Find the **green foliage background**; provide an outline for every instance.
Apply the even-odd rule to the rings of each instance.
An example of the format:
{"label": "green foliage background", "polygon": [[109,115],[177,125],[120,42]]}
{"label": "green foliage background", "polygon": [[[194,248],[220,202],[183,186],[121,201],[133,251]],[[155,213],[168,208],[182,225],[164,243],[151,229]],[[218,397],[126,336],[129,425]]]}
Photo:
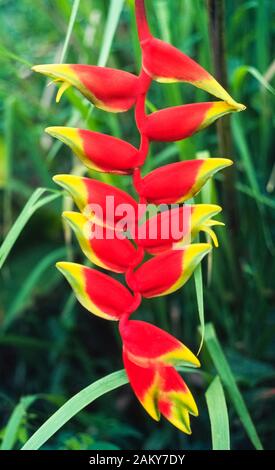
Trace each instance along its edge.
{"label": "green foliage background", "polygon": [[[40,425],[70,397],[94,381],[122,367],[120,342],[115,325],[89,315],[74,301],[69,288],[54,267],[55,261],[67,258],[82,261],[82,256],[74,239],[61,223],[61,209],[70,207],[70,200],[58,192],[51,179],[54,174],[80,171],[79,164],[68,149],[60,146],[42,131],[47,125],[77,125],[117,136],[137,144],[138,138],[132,112],[117,116],[93,108],[74,90],[68,91],[59,105],[55,104],[55,86],[46,87],[47,80],[30,72],[33,64],[58,62],[63,52],[65,62],[95,64],[107,60],[107,65],[137,73],[141,64],[133,11],[133,0],[125,1],[121,16],[118,11],[119,0],[86,0],[80,2],[69,43],[68,27],[73,4],[70,0],[0,0],[1,21],[0,40],[0,211],[1,240],[7,240],[0,250],[0,281],[0,388],[1,434],[9,448],[20,448]],[[274,450],[274,375],[275,289],[274,240],[275,176],[273,151],[274,129],[274,82],[275,66],[271,45],[274,40],[274,2],[270,0],[225,0],[227,55],[230,90],[235,99],[247,105],[248,111],[232,118],[236,180],[231,182],[235,187],[238,228],[235,242],[229,229],[218,229],[221,246],[203,267],[205,312],[206,321],[214,324],[221,344],[265,448]],[[162,420],[160,424],[153,423],[134,398],[129,385],[102,397],[64,426],[43,448],[56,449],[211,449],[211,432],[204,393],[216,371],[215,349],[204,347],[201,355],[203,373],[187,374],[186,379],[199,403],[200,417],[193,420],[193,436],[187,437]],[[150,21],[154,34],[172,43],[212,71],[206,0],[152,0],[148,5]],[[195,351],[200,343],[198,310],[194,279],[185,288],[171,296],[143,303],[138,316],[169,330]],[[153,146],[145,171],[173,161],[195,158],[200,151],[219,157],[216,128],[212,127],[179,144]],[[158,108],[189,102],[207,100],[207,95],[186,85],[164,85],[154,84],[149,97],[151,103]],[[250,449],[251,445],[232,404],[225,379],[224,383],[228,407],[232,449]],[[197,201],[222,202],[224,198],[223,176],[206,188]],[[126,177],[116,177],[90,173],[94,176],[131,192],[131,181]],[[29,220],[17,219],[36,187],[50,188],[50,192],[36,193],[29,204],[29,211],[37,210]],[[10,227],[19,220],[20,237],[7,237]],[[229,222],[226,211],[223,220]]]}

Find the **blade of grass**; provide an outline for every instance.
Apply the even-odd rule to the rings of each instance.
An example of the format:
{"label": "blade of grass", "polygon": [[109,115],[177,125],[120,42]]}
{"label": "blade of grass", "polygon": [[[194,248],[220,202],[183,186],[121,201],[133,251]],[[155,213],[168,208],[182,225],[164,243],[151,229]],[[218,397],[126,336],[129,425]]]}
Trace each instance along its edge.
{"label": "blade of grass", "polygon": [[5,150],[4,154],[5,168],[5,176],[6,182],[4,185],[4,196],[3,207],[4,211],[3,218],[3,232],[5,235],[8,231],[12,223],[12,193],[9,185],[7,184],[10,180],[12,176],[13,168],[13,157],[15,137],[14,135],[15,123],[15,106],[16,102],[13,97],[9,97],[4,104],[4,118]]}
{"label": "blade of grass", "polygon": [[79,7],[80,1],[81,0],[74,0],[72,8],[69,22],[67,30],[66,35],[61,54],[60,59],[60,64],[61,62],[62,64],[66,57],[68,50],[69,44],[71,37],[73,29],[76,19]]}
{"label": "blade of grass", "polygon": [[245,185],[241,183],[237,182],[236,185],[236,189],[244,194],[252,198],[258,202],[267,206],[268,207],[272,208],[274,211],[275,207],[275,200],[263,194],[255,194],[252,189]]}
{"label": "blade of grass", "polygon": [[84,408],[101,396],[111,391],[128,383],[128,380],[124,370],[120,370],[109,375],[95,382],[82,390],[70,399],[49,418],[31,437],[22,448],[22,450],[37,450],[46,442],[66,423]]}
{"label": "blade of grass", "polygon": [[253,423],[248,410],[238,387],[235,379],[228,362],[224,354],[218,339],[214,328],[212,324],[207,324],[205,328],[205,341],[207,349],[223,383],[247,434],[252,443],[257,450],[262,450],[263,448],[255,427]]}
{"label": "blade of grass", "polygon": [[272,238],[268,227],[265,222],[265,209],[258,201],[259,197],[261,194],[260,187],[257,179],[256,172],[255,168],[254,168],[249,149],[241,124],[239,116],[234,116],[232,123],[232,127],[235,140],[239,150],[240,154],[252,192],[255,194],[255,200],[257,198],[257,206],[261,216],[263,223],[261,224],[266,243],[266,245],[273,255],[274,250],[274,246]]}
{"label": "blade of grass", "polygon": [[0,52],[1,58],[3,58],[5,57],[23,64],[29,67],[33,66],[31,65],[33,64],[26,60],[14,53],[10,51],[5,47],[2,45],[0,45]]}
{"label": "blade of grass", "polygon": [[243,81],[248,73],[249,74],[253,76],[259,83],[261,85],[272,94],[275,95],[275,91],[274,89],[268,82],[265,78],[256,68],[251,66],[243,65],[236,69],[234,73],[233,82],[233,87],[237,90],[242,88],[243,82]]}
{"label": "blade of grass", "polygon": [[205,332],[205,322],[204,307],[203,288],[202,271],[201,264],[200,264],[195,271],[194,275],[195,285],[196,294],[198,309],[199,314],[200,326],[201,339],[199,347],[197,354],[198,356],[200,353],[204,342]]}
{"label": "blade of grass", "polygon": [[36,266],[35,268],[25,280],[21,288],[16,295],[4,319],[3,327],[4,329],[8,328],[11,324],[18,316],[24,308],[26,300],[30,297],[33,290],[43,273],[59,259],[66,255],[66,248],[60,248],[55,250],[42,259]]}
{"label": "blade of grass", "polygon": [[[109,9],[102,42],[102,46],[100,52],[97,65],[100,66],[105,66],[107,62],[110,52],[115,33],[117,28],[125,0],[111,0],[111,3]],[[86,123],[89,123],[90,117],[95,106],[91,105],[87,114]]]}
{"label": "blade of grass", "polygon": [[98,61],[98,66],[105,66],[107,62],[116,30],[118,25],[121,14],[125,1],[126,0],[111,0],[111,3],[109,9],[107,20],[105,27],[102,44]]}
{"label": "blade of grass", "polygon": [[206,392],[206,399],[210,420],[211,425],[212,445],[213,450],[230,450],[230,438],[229,423],[227,407],[223,388],[219,377],[217,375],[209,386]]}
{"label": "blade of grass", "polygon": [[[34,213],[41,207],[53,201],[58,198],[62,195],[62,191],[56,191],[45,188],[37,188],[27,202],[16,221],[14,223],[4,240],[0,248],[0,269],[2,268],[10,252],[19,236],[27,223]],[[45,192],[49,192],[54,193],[46,196],[42,199],[41,198]]]}
{"label": "blade of grass", "polygon": [[5,428],[3,440],[1,446],[0,450],[12,450],[16,441],[18,432],[20,425],[26,414],[27,410],[37,398],[36,396],[27,396],[22,398],[18,404],[14,409]]}

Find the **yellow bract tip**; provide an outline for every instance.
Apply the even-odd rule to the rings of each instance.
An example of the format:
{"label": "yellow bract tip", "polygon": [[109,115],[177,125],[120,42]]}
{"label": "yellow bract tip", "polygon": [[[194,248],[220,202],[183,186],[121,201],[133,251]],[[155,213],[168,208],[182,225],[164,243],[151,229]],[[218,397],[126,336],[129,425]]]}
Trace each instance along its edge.
{"label": "yellow bract tip", "polygon": [[222,169],[230,166],[233,165],[233,161],[229,159],[223,158],[207,158],[203,163],[199,171],[198,177],[203,177],[207,178],[213,175]]}
{"label": "yellow bract tip", "polygon": [[75,228],[83,229],[83,228],[88,221],[88,220],[82,213],[70,211],[64,211],[62,214],[62,216],[65,220],[69,222],[69,224]]}

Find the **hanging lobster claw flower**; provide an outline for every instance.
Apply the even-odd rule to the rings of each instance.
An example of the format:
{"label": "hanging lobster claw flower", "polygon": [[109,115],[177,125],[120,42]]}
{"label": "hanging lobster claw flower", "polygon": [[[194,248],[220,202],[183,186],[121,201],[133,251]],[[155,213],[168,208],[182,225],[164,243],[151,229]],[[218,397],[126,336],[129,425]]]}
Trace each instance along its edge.
{"label": "hanging lobster claw flower", "polygon": [[187,434],[191,434],[189,413],[195,416],[198,416],[198,410],[192,394],[181,377],[176,371],[173,366],[174,364],[185,363],[197,367],[201,366],[198,359],[192,354],[190,350],[172,336],[158,328],[144,322],[129,321],[121,331],[123,343],[123,358],[126,371],[133,390],[141,404],[152,418],[159,421],[161,413],[169,421],[178,428]]}
{"label": "hanging lobster claw flower", "polygon": [[139,82],[138,77],[130,73],[119,70],[104,67],[74,64],[46,64],[32,67],[34,71],[50,77],[53,81],[61,84],[56,101],[59,102],[63,93],[72,86],[76,88],[90,101],[97,107],[108,112],[123,112],[127,111],[135,104],[137,95]]}
{"label": "hanging lobster claw flower", "polygon": [[214,102],[197,103],[178,106],[173,107],[154,112],[147,116],[141,129],[142,133],[146,135],[149,140],[163,142],[170,142],[182,140],[187,138],[210,125],[221,117],[232,112],[236,112],[236,108],[230,104],[222,101]]}
{"label": "hanging lobster claw flower", "polygon": [[132,275],[127,277],[127,283],[132,290],[140,293],[143,297],[148,298],[163,296],[170,294],[181,288],[189,279],[200,262],[211,250],[211,245],[207,243],[197,244],[188,245],[178,250],[169,251],[159,255],[140,266]]}
{"label": "hanging lobster claw flower", "polygon": [[175,247],[180,243],[181,245],[188,244],[195,238],[200,231],[209,231],[208,220],[222,211],[221,206],[209,204],[198,204],[196,205],[186,205],[161,212],[149,219],[139,226],[137,237],[135,241],[138,245],[142,247],[149,253],[155,255],[168,251]]}
{"label": "hanging lobster claw flower", "polygon": [[116,232],[113,230],[98,226],[91,221],[88,220],[83,214],[76,212],[63,212],[63,216],[74,232],[77,238],[81,248],[86,257],[93,263],[96,265],[114,272],[121,273],[125,273],[134,262],[137,257],[137,251],[132,243],[126,238],[118,237]]}
{"label": "hanging lobster claw flower", "polygon": [[50,127],[44,130],[52,136],[69,146],[72,150],[86,166],[87,168],[101,172],[121,174],[131,174],[136,167],[139,166],[139,152],[134,146],[124,141],[111,136],[105,135],[100,133],[87,130],[65,127]]}
{"label": "hanging lobster claw flower", "polygon": [[111,228],[115,228],[119,231],[124,231],[126,226],[129,231],[138,219],[138,207],[137,203],[133,198],[123,191],[115,187],[93,179],[71,175],[57,175],[53,177],[54,181],[70,193],[80,211],[88,218],[92,218],[95,223]]}
{"label": "hanging lobster claw flower", "polygon": [[220,99],[229,103],[239,111],[245,110],[245,106],[237,103],[215,79],[202,67],[188,56],[173,46],[152,36],[150,32],[146,16],[144,0],[136,0],[136,13],[139,36],[142,50],[143,64],[143,68],[148,75],[153,79],[159,82],[165,83],[182,82],[187,82],[215,96]]}
{"label": "hanging lobster claw flower", "polygon": [[134,297],[127,288],[109,276],[98,271],[79,264],[64,262],[59,262],[55,265],[65,277],[71,286],[78,300],[84,308],[95,315],[108,320],[119,320],[122,315],[129,310],[134,301]]}
{"label": "hanging lobster claw flower", "polygon": [[173,163],[159,168],[153,171],[143,178],[141,185],[142,196],[149,202],[155,204],[170,204],[181,203],[191,198],[197,194],[208,180],[217,172],[228,166],[233,164],[232,160],[221,158],[210,158],[206,159],[200,159]]}

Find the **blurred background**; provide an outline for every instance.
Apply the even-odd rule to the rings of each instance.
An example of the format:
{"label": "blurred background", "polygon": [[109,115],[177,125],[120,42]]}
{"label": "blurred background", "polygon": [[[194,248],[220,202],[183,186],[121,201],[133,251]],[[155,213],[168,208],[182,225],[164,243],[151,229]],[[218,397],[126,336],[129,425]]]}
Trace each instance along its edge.
{"label": "blurred background", "polygon": [[[1,236],[0,309],[0,438],[4,436],[14,409],[17,413],[9,447],[19,448],[38,427],[70,397],[95,380],[122,368],[121,347],[116,325],[91,316],[74,300],[69,287],[53,265],[59,260],[72,259],[82,262],[83,258],[74,238],[61,222],[61,211],[72,203],[53,185],[52,176],[57,173],[80,172],[80,166],[70,151],[52,140],[43,130],[46,126],[67,125],[91,129],[120,137],[138,146],[138,133],[135,127],[133,112],[115,116],[94,108],[71,88],[58,106],[55,102],[56,86],[47,86],[46,78],[32,73],[30,67],[35,64],[58,62],[100,64],[139,73],[140,56],[132,1],[90,0],[75,2],[68,0],[0,0],[1,18],[0,41],[0,232]],[[213,126],[179,144],[153,145],[144,172],[174,161],[206,156],[231,156],[235,163],[234,172],[220,176],[207,186],[196,201],[219,203],[224,206],[223,219],[228,227],[217,229],[220,246],[203,265],[205,320],[213,323],[222,348],[265,448],[274,450],[275,351],[274,336],[275,330],[274,197],[275,179],[274,156],[274,87],[275,64],[271,46],[274,39],[274,2],[270,0],[225,0],[226,59],[229,90],[236,100],[247,105],[247,111],[232,118],[226,133],[232,144],[232,155],[220,155],[217,127]],[[186,380],[199,404],[200,417],[192,420],[193,436],[185,436],[163,419],[158,425],[150,419],[138,403],[128,385],[99,399],[69,422],[45,445],[45,449],[211,449],[211,434],[204,392],[216,372],[208,350],[204,346],[201,355],[203,373],[186,375]],[[155,35],[174,44],[210,71],[214,71],[208,4],[205,0],[155,0],[147,2],[152,30]],[[193,277],[181,291],[167,297],[143,302],[138,316],[170,331],[196,352],[200,344],[198,305]],[[205,93],[185,84],[163,85],[154,83],[149,95],[149,109],[210,99]],[[232,449],[248,449],[253,448],[227,393]],[[131,179],[89,172],[92,176],[131,192]],[[17,230],[7,236],[14,222]],[[28,208],[19,216],[26,203]]]}

